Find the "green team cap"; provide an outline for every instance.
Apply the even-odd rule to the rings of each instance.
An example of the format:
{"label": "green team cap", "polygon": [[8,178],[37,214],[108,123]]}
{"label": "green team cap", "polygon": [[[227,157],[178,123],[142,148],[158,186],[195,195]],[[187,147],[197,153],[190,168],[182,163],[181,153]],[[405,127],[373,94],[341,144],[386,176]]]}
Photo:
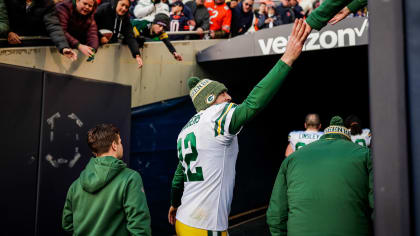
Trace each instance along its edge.
{"label": "green team cap", "polygon": [[331,125],[324,130],[324,134],[340,134],[345,136],[349,139],[351,140],[351,135],[350,130],[345,127],[344,124],[343,119],[339,116],[335,116],[331,119],[330,124]]}
{"label": "green team cap", "polygon": [[190,77],[188,80],[188,86],[190,90],[190,96],[193,102],[195,108],[197,112],[204,110],[211,106],[214,102],[219,94],[227,90],[224,84],[213,80],[207,79],[203,79],[201,80],[197,77]]}

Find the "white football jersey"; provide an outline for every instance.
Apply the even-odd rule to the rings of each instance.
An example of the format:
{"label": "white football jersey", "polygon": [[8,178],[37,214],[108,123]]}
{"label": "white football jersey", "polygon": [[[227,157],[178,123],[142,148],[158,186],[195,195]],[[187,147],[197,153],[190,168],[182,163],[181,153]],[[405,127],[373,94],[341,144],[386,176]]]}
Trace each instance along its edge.
{"label": "white football jersey", "polygon": [[319,131],[293,131],[289,133],[289,137],[288,138],[291,145],[293,149],[293,151],[295,151],[304,146],[310,143],[318,140],[323,134],[323,132]]}
{"label": "white football jersey", "polygon": [[361,134],[355,135],[351,135],[351,138],[353,142],[362,146],[369,147],[371,142],[371,133],[370,129],[366,129],[368,128],[364,129],[363,129]]}
{"label": "white football jersey", "polygon": [[178,209],[176,219],[189,226],[206,230],[221,231],[227,230],[228,226],[228,219],[232,198],[235,179],[235,167],[238,151],[238,147],[237,134],[229,134],[229,127],[234,110],[237,105],[232,103],[224,103],[213,105],[193,116],[180,133],[178,137],[178,157],[183,165],[184,173],[184,189],[181,204]]}

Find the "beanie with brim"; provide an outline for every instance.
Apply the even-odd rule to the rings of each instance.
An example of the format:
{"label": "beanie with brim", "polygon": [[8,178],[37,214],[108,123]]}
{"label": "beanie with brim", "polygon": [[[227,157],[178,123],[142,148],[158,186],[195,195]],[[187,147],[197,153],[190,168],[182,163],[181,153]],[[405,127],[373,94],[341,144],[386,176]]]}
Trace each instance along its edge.
{"label": "beanie with brim", "polygon": [[330,124],[331,125],[324,130],[324,135],[329,134],[337,134],[342,135],[351,140],[351,135],[350,130],[345,127],[344,124],[343,119],[339,116],[335,116],[331,119]]}
{"label": "beanie with brim", "polygon": [[159,14],[156,14],[154,19],[152,23],[153,24],[157,24],[163,26],[163,27],[165,30],[169,29],[170,19],[166,14],[162,13],[157,13]]}
{"label": "beanie with brim", "polygon": [[227,90],[226,86],[222,83],[213,80],[207,79],[203,79],[201,80],[197,77],[192,77],[188,79],[188,86],[190,90],[190,96],[193,102],[195,108],[197,112],[204,110],[211,106],[216,100],[218,95]]}

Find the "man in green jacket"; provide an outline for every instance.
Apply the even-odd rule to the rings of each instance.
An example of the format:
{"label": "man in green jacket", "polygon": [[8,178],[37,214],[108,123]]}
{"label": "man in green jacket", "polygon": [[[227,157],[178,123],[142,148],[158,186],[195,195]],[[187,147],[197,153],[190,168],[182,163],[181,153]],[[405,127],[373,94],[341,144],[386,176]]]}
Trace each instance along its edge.
{"label": "man in green jacket", "polygon": [[372,162],[369,149],[356,144],[351,141],[349,130],[344,127],[342,119],[337,116],[332,118],[330,126],[324,130],[324,135],[317,141],[303,147],[286,158],[281,165],[273,190],[267,214],[267,222],[273,236],[299,236],[303,235],[322,236],[363,236],[372,235],[373,223],[371,217],[374,205],[373,198],[373,177]]}
{"label": "man in green jacket", "polygon": [[101,124],[90,130],[89,129],[87,141],[89,145],[96,157],[92,158],[77,180],[73,182],[68,192],[63,212],[62,225],[65,231],[78,235],[124,236],[128,235],[147,236],[151,236],[150,219],[150,215],[143,187],[142,179],[138,172],[127,168],[126,164],[120,159],[123,157],[123,148],[120,136],[119,131],[114,125],[108,124]]}
{"label": "man in green jacket", "polygon": [[306,29],[310,31],[311,29],[321,30],[328,22],[334,24],[338,22],[347,17],[350,13],[355,12],[360,9],[367,5],[367,0],[325,0],[322,4],[311,13],[306,20],[306,23],[311,27]]}

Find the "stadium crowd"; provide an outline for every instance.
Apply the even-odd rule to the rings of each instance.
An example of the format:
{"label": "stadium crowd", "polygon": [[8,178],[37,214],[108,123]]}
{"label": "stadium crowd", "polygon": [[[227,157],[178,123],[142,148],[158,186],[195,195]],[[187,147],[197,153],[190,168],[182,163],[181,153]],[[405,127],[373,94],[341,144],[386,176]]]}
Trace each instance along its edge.
{"label": "stadium crowd", "polygon": [[[15,46],[25,46],[22,36],[48,36],[62,54],[72,60],[77,60],[77,54],[71,49],[77,49],[88,57],[88,61],[93,60],[100,45],[120,42],[128,45],[132,55],[140,68],[143,64],[139,48],[142,48],[145,41],[163,41],[172,55],[177,60],[182,60],[181,56],[170,42],[171,40],[228,38],[263,29],[291,23],[296,19],[307,17],[313,10],[319,6],[322,0],[281,0],[277,5],[271,0],[262,0],[254,3],[255,0],[110,0],[0,0],[0,37],[7,37],[7,44]],[[353,14],[355,16],[366,16],[366,8]],[[185,33],[180,31],[191,31]]]}

